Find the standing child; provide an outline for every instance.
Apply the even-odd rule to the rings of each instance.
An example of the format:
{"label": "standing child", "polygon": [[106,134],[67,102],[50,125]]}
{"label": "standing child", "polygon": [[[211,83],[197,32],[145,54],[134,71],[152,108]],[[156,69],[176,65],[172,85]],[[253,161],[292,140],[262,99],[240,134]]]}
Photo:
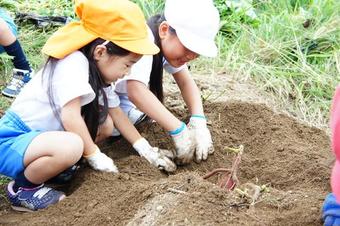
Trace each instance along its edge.
{"label": "standing child", "polygon": [[28,62],[21,46],[19,42],[16,37],[17,33],[17,29],[15,23],[4,10],[0,8],[0,53],[6,52],[8,55],[13,57],[12,62],[15,68],[13,70],[13,76],[11,82],[7,86],[2,92],[2,94],[8,97],[14,97],[18,95],[22,87],[31,79],[31,75],[33,72]]}
{"label": "standing child", "polygon": [[334,95],[331,113],[331,120],[330,125],[332,133],[332,148],[334,152],[336,159],[335,164],[332,171],[331,180],[331,184],[333,193],[328,194],[325,200],[323,208],[323,217],[325,226],[340,226],[340,86],[338,86]]}
{"label": "standing child", "polygon": [[154,165],[168,171],[173,171],[176,167],[174,163],[160,152],[158,148],[151,147],[147,141],[140,135],[119,108],[119,98],[115,93],[112,83],[128,73],[132,65],[138,61],[143,54],[155,54],[160,50],[147,38],[147,28],[143,14],[137,5],[127,0],[81,0],[76,3],[76,12],[81,21],[71,23],[58,30],[47,42],[43,48],[43,52],[49,56],[44,68],[26,85],[10,108],[0,121],[0,173],[15,179],[7,185],[7,194],[14,209],[24,211],[41,209],[58,202],[66,196],[62,193],[50,188],[45,187],[43,183],[73,165],[83,156],[94,169],[102,171],[117,173],[118,171],[111,158],[102,153],[95,142],[110,136],[115,125],[122,133],[138,152]]}
{"label": "standing child", "polygon": [[[219,29],[219,16],[218,11],[215,7],[212,0],[166,0],[165,6],[164,15],[157,15],[151,18],[148,23],[150,30],[150,39],[154,41],[162,51],[153,57],[151,56],[144,56],[131,70],[131,74],[124,79],[120,80],[116,83],[116,90],[120,97],[121,103],[121,107],[128,116],[132,123],[136,123],[146,114],[168,131],[175,144],[177,154],[176,159],[177,163],[182,164],[190,162],[194,156],[196,161],[206,160],[208,155],[214,152],[211,136],[207,126],[199,90],[188,70],[186,63],[196,58],[200,55],[211,57],[217,56],[217,48],[214,42],[214,39]],[[188,126],[178,119],[163,106],[163,91],[162,84],[163,68],[173,76],[179,88],[191,115]]]}

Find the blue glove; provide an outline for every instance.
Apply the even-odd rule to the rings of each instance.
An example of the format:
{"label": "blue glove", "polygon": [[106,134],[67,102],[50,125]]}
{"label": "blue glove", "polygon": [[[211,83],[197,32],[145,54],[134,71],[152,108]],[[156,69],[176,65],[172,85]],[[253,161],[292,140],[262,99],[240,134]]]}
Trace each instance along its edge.
{"label": "blue glove", "polygon": [[331,194],[328,194],[324,202],[323,209],[322,208],[324,224],[326,226],[340,226],[340,204],[336,202],[336,201],[335,197],[333,193],[329,193]]}

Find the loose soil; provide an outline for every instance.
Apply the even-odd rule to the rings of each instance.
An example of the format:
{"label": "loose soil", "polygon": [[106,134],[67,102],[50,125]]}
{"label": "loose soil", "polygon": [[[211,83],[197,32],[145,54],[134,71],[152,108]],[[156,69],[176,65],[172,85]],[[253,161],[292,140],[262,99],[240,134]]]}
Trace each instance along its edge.
{"label": "loose soil", "polygon": [[[168,175],[151,166],[147,161],[138,156],[124,139],[116,141],[108,140],[101,145],[103,151],[113,158],[120,171],[118,175],[96,172],[85,166],[80,169],[70,185],[61,188],[69,195],[64,201],[47,209],[33,213],[19,213],[12,210],[4,197],[0,197],[0,225],[152,225],[322,225],[320,218],[323,199],[330,190],[329,183],[330,169],[333,159],[330,149],[329,138],[323,130],[312,127],[272,108],[269,99],[260,97],[257,90],[248,85],[226,79],[216,81],[209,77],[197,76],[199,87],[206,96],[205,107],[209,127],[212,133],[215,151],[207,160],[198,164],[194,162],[187,166],[179,167],[175,174]],[[244,144],[244,152],[238,173],[240,183],[234,191],[228,192],[215,185],[216,178],[201,179],[207,172],[220,167],[230,168],[235,155],[227,151],[226,147],[237,147]],[[167,133],[155,123],[145,122],[138,127],[141,133],[154,145],[164,148],[173,149],[173,144]],[[167,80],[167,98],[165,103],[171,111],[182,119],[187,120],[187,112],[182,101],[178,99],[179,91],[173,87],[173,81]],[[258,197],[254,196],[254,187],[261,189]]]}

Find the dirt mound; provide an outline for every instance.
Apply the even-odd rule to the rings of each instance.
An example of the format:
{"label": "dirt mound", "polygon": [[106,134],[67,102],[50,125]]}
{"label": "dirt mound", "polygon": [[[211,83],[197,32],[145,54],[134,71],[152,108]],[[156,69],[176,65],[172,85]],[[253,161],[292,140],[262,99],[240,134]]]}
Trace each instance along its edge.
{"label": "dirt mound", "polygon": [[[187,166],[179,168],[175,175],[167,175],[150,166],[145,160],[135,155],[126,141],[120,140],[112,144],[106,144],[104,149],[115,161],[122,173],[115,175],[95,172],[88,168],[82,169],[69,187],[65,188],[69,198],[58,204],[40,212],[22,214],[11,211],[7,203],[0,205],[0,225],[29,225],[45,224],[54,225],[221,225],[321,225],[320,211],[324,197],[330,189],[329,185],[330,165],[332,161],[329,138],[322,130],[306,126],[283,114],[277,114],[264,105],[241,102],[208,103],[205,107],[214,141],[215,153],[206,161],[199,164],[193,163]],[[244,152],[238,175],[240,182],[238,189],[228,193],[214,184],[214,179],[203,180],[202,176],[215,168],[224,167],[230,168],[234,155],[226,151],[226,147],[237,147],[244,144]],[[166,132],[154,123],[144,123],[140,128],[143,134],[152,144],[165,148],[174,147]],[[171,101],[175,113],[180,116],[184,114],[184,108]],[[260,188],[259,196],[251,200],[252,187]],[[1,202],[5,203],[5,199],[1,197]]]}

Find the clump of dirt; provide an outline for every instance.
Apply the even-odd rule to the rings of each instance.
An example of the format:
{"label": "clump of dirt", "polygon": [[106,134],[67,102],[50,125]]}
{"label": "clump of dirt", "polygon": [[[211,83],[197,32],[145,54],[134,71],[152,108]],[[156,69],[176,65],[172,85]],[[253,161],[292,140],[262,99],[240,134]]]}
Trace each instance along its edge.
{"label": "clump of dirt", "polygon": [[[273,112],[266,105],[235,101],[206,104],[205,108],[209,126],[213,136],[215,151],[207,160],[199,164],[194,163],[179,168],[175,174],[168,175],[151,166],[148,162],[135,154],[125,140],[104,144],[104,149],[114,160],[121,172],[117,175],[96,172],[86,167],[81,170],[66,191],[69,196],[59,204],[38,212],[21,214],[10,210],[8,203],[0,207],[0,224],[27,225],[47,224],[52,225],[218,225],[305,225],[313,224],[321,225],[320,211],[324,197],[330,190],[329,184],[330,166],[332,162],[329,139],[325,132],[316,128],[307,126],[283,114]],[[202,176],[215,168],[224,167],[230,168],[235,155],[226,151],[226,147],[237,147],[244,144],[244,152],[238,174],[240,186],[229,194],[214,184],[215,179],[203,180]],[[140,130],[150,143],[165,148],[173,148],[172,141],[164,130],[154,123],[142,123]],[[172,103],[172,111],[185,121],[184,109],[174,98],[167,98],[167,104]],[[252,192],[248,184],[260,188],[258,196],[254,199],[250,198]]]}

